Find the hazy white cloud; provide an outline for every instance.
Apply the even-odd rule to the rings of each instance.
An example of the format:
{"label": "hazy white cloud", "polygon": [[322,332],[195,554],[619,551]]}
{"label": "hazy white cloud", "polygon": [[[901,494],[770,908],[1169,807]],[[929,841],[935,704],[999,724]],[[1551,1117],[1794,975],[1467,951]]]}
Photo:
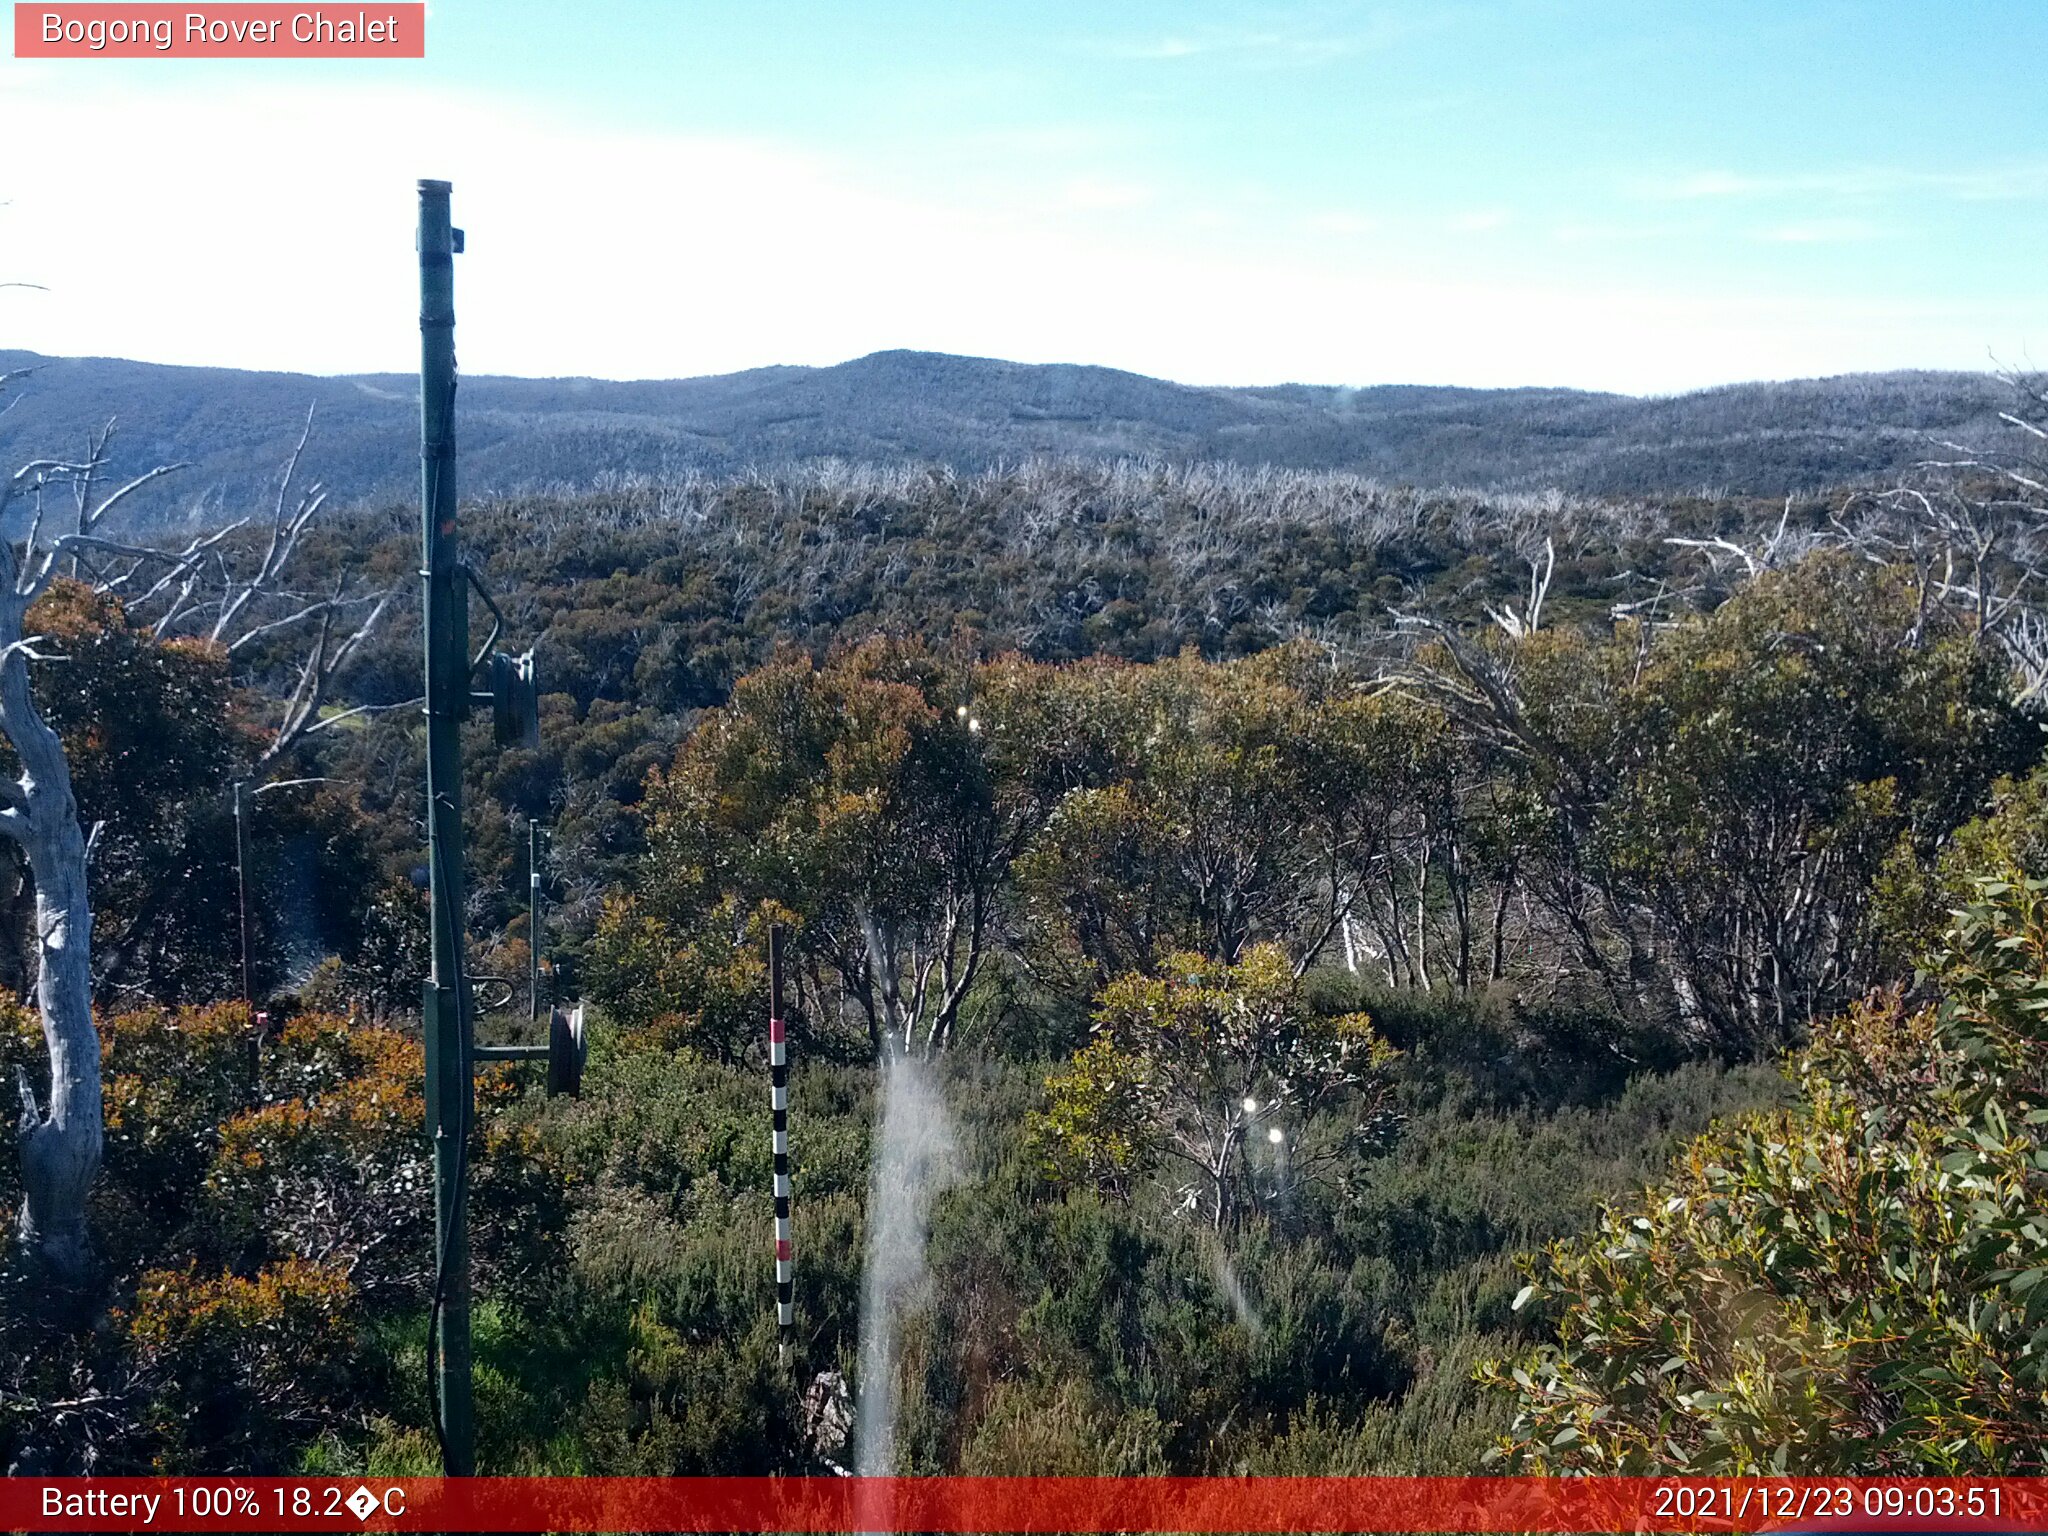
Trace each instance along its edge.
{"label": "hazy white cloud", "polygon": [[1833,218],[1798,221],[1755,230],[1751,237],[1768,243],[1791,244],[1828,244],[1862,242],[1879,238],[1884,233],[1880,227],[1867,220],[1848,218]]}
{"label": "hazy white cloud", "polygon": [[1142,206],[1155,200],[1156,192],[1152,187],[1134,182],[1094,176],[1072,178],[1063,188],[1063,201],[1071,207],[1089,210],[1124,209]]}
{"label": "hazy white cloud", "polygon": [[1192,39],[1180,37],[1166,37],[1156,41],[1125,43],[1107,43],[1100,46],[1100,51],[1109,56],[1140,60],[1166,60],[1190,57],[1213,50],[1213,45],[1207,46]]}
{"label": "hazy white cloud", "polygon": [[1285,19],[1257,26],[1213,26],[1144,37],[1098,38],[1082,45],[1088,53],[1113,59],[1167,62],[1195,59],[1226,61],[1250,67],[1296,67],[1317,65],[1393,47],[1414,37],[1459,23],[1464,17],[1464,8],[1442,4],[1411,13],[1379,10],[1335,26],[1311,17]]}
{"label": "hazy white cloud", "polygon": [[1890,167],[1848,167],[1830,171],[1777,174],[1746,174],[1720,169],[1633,179],[1628,186],[1640,197],[1670,201],[1819,196],[1851,200],[1925,196],[1971,201],[2018,200],[2048,195],[2048,160],[1936,171]]}
{"label": "hazy white cloud", "polygon": [[1590,220],[1562,222],[1551,227],[1548,234],[1553,241],[1570,244],[1621,244],[1663,239],[1698,230],[1695,225],[1669,221],[1632,221]]}
{"label": "hazy white cloud", "polygon": [[1198,36],[1178,35],[1143,41],[1104,43],[1094,50],[1107,57],[1137,61],[1173,61],[1200,58],[1218,58],[1263,65],[1312,65],[1337,59],[1358,51],[1362,43],[1348,37],[1270,30],[1264,31],[1211,31]]}
{"label": "hazy white cloud", "polygon": [[1297,226],[1302,232],[1313,235],[1328,235],[1351,237],[1375,233],[1384,226],[1380,219],[1359,213],[1339,210],[1304,215],[1297,220]]}
{"label": "hazy white cloud", "polygon": [[[834,157],[734,139],[606,132],[443,92],[352,84],[320,90],[155,88],[122,92],[73,84],[0,100],[0,142],[63,148],[8,156],[0,182],[0,276],[50,284],[51,292],[0,290],[0,344],[45,351],[315,372],[409,371],[417,360],[414,178],[449,177],[470,247],[458,266],[462,361],[468,371],[668,378],[783,362],[825,364],[889,347],[1107,364],[1197,383],[1545,383],[1661,391],[1726,380],[1905,365],[1977,366],[1987,345],[2017,352],[2030,342],[2015,314],[2048,328],[2048,311],[1721,297],[1690,290],[1620,292],[1591,281],[1537,281],[1519,259],[1498,280],[1445,278],[1415,220],[1367,244],[1365,216],[1275,207],[1256,236],[1190,240],[1197,213],[1167,196],[1135,215],[1129,198],[1148,186],[1107,173],[1076,201],[1032,198],[1007,208],[886,184]],[[95,216],[78,217],[79,167],[92,167]],[[1069,191],[1089,183],[1063,167]]]}

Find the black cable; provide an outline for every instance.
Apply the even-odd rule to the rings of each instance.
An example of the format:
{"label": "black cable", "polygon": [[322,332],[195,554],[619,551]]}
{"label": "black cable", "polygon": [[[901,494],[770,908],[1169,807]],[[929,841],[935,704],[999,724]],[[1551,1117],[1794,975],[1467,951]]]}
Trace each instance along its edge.
{"label": "black cable", "polygon": [[[467,1179],[469,1175],[468,1142],[470,1131],[470,1085],[465,1080],[458,1092],[459,1124],[455,1138],[455,1155],[449,1216],[439,1235],[435,1267],[435,1284],[429,1311],[426,1366],[431,1418],[445,1475],[453,1475],[438,1379],[441,1325],[446,1305],[450,1247],[459,1224],[466,1216]],[[461,951],[461,934],[454,935],[451,963],[459,1037],[463,1035],[465,989]]]}

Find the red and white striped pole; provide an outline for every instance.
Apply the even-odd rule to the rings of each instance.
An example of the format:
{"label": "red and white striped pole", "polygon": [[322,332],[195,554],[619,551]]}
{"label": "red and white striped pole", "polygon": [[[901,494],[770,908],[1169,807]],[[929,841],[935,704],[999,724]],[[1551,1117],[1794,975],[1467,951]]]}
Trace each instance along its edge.
{"label": "red and white striped pole", "polygon": [[787,1046],[783,1007],[783,925],[771,924],[769,932],[770,1007],[769,1038],[771,1081],[775,1262],[779,1355],[786,1357],[789,1336],[793,1325],[793,1253],[790,1208],[791,1189],[788,1156],[787,1105]]}

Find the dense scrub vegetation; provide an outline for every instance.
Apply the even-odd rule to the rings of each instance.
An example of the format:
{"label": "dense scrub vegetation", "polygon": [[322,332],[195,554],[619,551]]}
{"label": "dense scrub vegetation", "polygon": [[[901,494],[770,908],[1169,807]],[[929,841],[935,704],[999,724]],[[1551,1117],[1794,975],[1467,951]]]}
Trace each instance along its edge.
{"label": "dense scrub vegetation", "polygon": [[1629,620],[1601,639],[1547,630],[1506,646],[1449,639],[1363,687],[1315,646],[1291,645],[1230,662],[951,663],[920,648],[872,641],[819,666],[797,657],[752,672],[649,783],[643,872],[600,923],[593,961],[597,996],[637,1014],[688,1017],[728,1054],[734,1016],[695,971],[719,963],[704,946],[755,946],[760,915],[781,910],[798,922],[801,1015],[819,1030],[857,1015],[870,1041],[943,1046],[980,978],[1000,974],[1025,1031],[1183,950],[1233,963],[1257,940],[1281,945],[1297,975],[1334,956],[1404,988],[1509,984],[1524,998],[1606,1010],[1633,1031],[1631,1048],[1755,1054],[1873,985],[1883,965],[1870,897],[1888,860],[1918,869],[1984,801],[1997,775],[2029,763],[2039,735],[2010,702],[2000,655],[1923,614],[1897,573],[1824,553],[1656,634]]}
{"label": "dense scrub vegetation", "polygon": [[1894,988],[1824,1024],[1796,1061],[1800,1105],[1703,1138],[1640,1207],[1609,1212],[1596,1235],[1555,1245],[1516,1305],[1560,1303],[1562,1341],[1486,1373],[1522,1399],[1506,1445],[1515,1464],[1631,1472],[1671,1466],[1741,1475],[1797,1465],[1813,1472],[2038,1474],[2048,1456],[2043,1201],[2041,1015],[2048,984],[2048,882],[2014,874],[1982,881],[1929,961],[1939,999],[1914,1007]]}
{"label": "dense scrub vegetation", "polygon": [[[467,527],[516,628],[539,637],[546,696],[540,748],[470,752],[477,973],[524,971],[526,817],[552,822],[548,963],[602,1020],[582,1099],[549,1102],[513,1070],[490,1081],[478,1152],[480,1460],[496,1471],[811,1471],[847,1459],[840,1392],[856,1375],[880,1050],[924,1058],[960,1134],[958,1175],[930,1206],[929,1284],[900,1320],[898,1464],[922,1472],[1468,1471],[1490,1447],[1568,1465],[1658,1463],[1838,1466],[1846,1435],[1895,1414],[1894,1466],[2034,1466],[2039,1394],[2003,1397],[1999,1433],[1958,1446],[1976,1404],[1897,1378],[1739,1431],[1726,1380],[1744,1366],[1711,1338],[1655,1383],[1592,1334],[1639,1294],[1606,1250],[1573,1245],[1718,1121],[1767,1116],[1694,1147],[1642,1257],[1671,1271],[1668,1310],[1619,1320],[1661,1341],[1690,1297],[1704,1309],[1802,1159],[1860,1151],[1902,1171],[1893,1205],[1922,1220],[1913,1178],[1984,1180],[2018,1222],[2038,1204],[2028,1083],[2019,1003],[2038,982],[2043,777],[2024,646],[1987,593],[2023,578],[2029,512],[1974,566],[1975,607],[1930,529],[1879,498],[1657,506],[1395,492],[1346,476],[1039,466],[978,477],[865,471],[680,484],[474,508]],[[414,626],[392,622],[361,650],[332,722],[268,772],[313,781],[253,800],[248,824],[255,981],[275,1020],[260,1040],[218,1002],[239,990],[233,830],[224,793],[294,684],[290,645],[161,645],[119,603],[59,584],[38,616],[75,661],[37,676],[90,822],[110,1147],[95,1201],[103,1283],[61,1310],[9,1271],[0,1449],[14,1466],[429,1468],[424,1353],[429,1232],[414,1004],[423,961]],[[763,938],[771,921],[790,931],[799,1338],[778,1357],[768,1251]],[[306,585],[416,580],[407,524],[361,513],[310,545]],[[2019,1310],[1939,1347],[2031,1382],[2033,1257],[1976,1248],[1981,1275]],[[1873,1380],[1857,1322],[1786,1302],[1786,1346]],[[1883,1304],[1954,1316],[1982,1294],[1951,1269],[1936,1294],[1905,1260]],[[1861,1248],[1766,1265],[1797,1304]],[[11,1019],[5,1064],[37,1069],[32,1025]],[[1517,1254],[1558,1243],[1522,1306]],[[1948,908],[1976,901],[1942,948]]]}
{"label": "dense scrub vegetation", "polygon": [[[929,1306],[911,1321],[902,1454],[920,1470],[1043,1471],[1453,1469],[1470,1464],[1508,1417],[1469,1382],[1474,1363],[1514,1339],[1512,1253],[1585,1226],[1598,1200],[1633,1188],[1713,1115],[1775,1098],[1774,1071],[1702,1064],[1585,1092],[1587,1063],[1550,1059],[1571,1094],[1501,1080],[1492,1058],[1513,1039],[1505,1022],[1477,1004],[1407,1009],[1398,1027],[1416,1065],[1399,1080],[1401,1135],[1344,1167],[1345,1182],[1219,1237],[1108,1196],[1049,1184],[1023,1128],[1046,1066],[960,1052],[943,1069],[944,1092],[968,1135],[967,1178],[934,1211]],[[43,1323],[19,1285],[8,1294],[7,1446],[14,1466],[188,1469],[299,1465],[424,1473],[434,1465],[424,1401],[424,1305],[430,1236],[416,1041],[332,1018],[303,1017],[264,1049],[262,1083],[252,1089],[238,1009],[110,1020],[108,1062],[114,1136],[97,1203],[118,1308],[82,1332]],[[778,1365],[763,1220],[768,1172],[760,1077],[632,1036],[601,1038],[583,1100],[551,1106],[488,1094],[478,1198],[480,1455],[502,1471],[682,1472],[816,1469],[844,1447],[810,1439],[801,1406],[814,1371],[854,1369],[873,1074],[861,1067],[809,1061],[794,1074],[801,1327],[796,1360]],[[1240,1313],[1217,1277],[1226,1263],[1245,1304]],[[1325,1007],[1375,1000],[1345,987]]]}

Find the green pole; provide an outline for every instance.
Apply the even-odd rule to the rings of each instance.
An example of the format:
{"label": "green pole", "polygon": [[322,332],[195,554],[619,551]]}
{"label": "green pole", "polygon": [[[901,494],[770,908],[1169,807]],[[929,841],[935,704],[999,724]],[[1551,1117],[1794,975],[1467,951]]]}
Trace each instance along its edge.
{"label": "green pole", "polygon": [[538,818],[529,818],[529,1023],[537,1023],[541,1015],[541,935],[540,920],[542,893],[541,864],[542,830]]}
{"label": "green pole", "polygon": [[449,182],[421,180],[417,245],[420,273],[423,609],[432,972],[423,992],[427,1127],[434,1163],[437,1264],[433,1309],[439,1344],[436,1382],[445,1472],[464,1477],[474,1472],[467,1221],[469,1129],[473,1114],[473,1043],[469,989],[463,971],[463,872],[460,729],[469,705],[467,587],[459,556],[453,418],[455,390],[453,256],[461,247],[460,233],[451,227]]}

